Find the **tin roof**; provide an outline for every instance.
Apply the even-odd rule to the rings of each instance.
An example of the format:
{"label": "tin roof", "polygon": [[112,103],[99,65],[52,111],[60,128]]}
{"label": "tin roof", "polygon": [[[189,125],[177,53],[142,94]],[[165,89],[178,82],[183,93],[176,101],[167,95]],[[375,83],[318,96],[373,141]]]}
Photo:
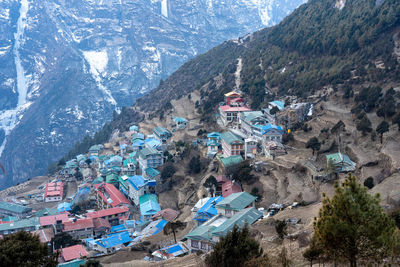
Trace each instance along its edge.
{"label": "tin roof", "polygon": [[241,192],[239,193],[233,193],[224,199],[215,206],[218,208],[220,208],[234,210],[238,211],[243,209],[248,206],[257,199],[256,197],[246,192]]}

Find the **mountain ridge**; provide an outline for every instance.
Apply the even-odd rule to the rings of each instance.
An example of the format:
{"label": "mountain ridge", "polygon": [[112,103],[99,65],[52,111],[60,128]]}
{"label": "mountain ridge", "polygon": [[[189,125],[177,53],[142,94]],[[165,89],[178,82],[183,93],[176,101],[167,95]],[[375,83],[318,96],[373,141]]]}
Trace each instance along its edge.
{"label": "mountain ridge", "polygon": [[[113,110],[130,105],[139,97],[158,84],[160,78],[165,78],[187,60],[223,41],[279,21],[305,0],[290,1],[286,0],[257,2],[244,0],[228,4],[217,1],[193,0],[182,3],[176,0],[164,1],[146,1],[130,2],[115,0],[105,0],[100,2],[85,0],[62,1],[56,0],[36,1],[22,0],[20,1],[2,1],[0,5],[0,19],[1,23],[0,54],[1,71],[0,80],[0,141],[3,153],[0,160],[6,167],[7,175],[0,180],[0,184],[14,183],[44,172],[47,164],[66,152],[74,142],[87,134],[92,135],[106,122],[112,119]],[[24,96],[26,90],[26,98],[18,103],[18,96]],[[17,62],[21,62],[18,72],[15,67]],[[162,3],[167,6],[162,11]],[[25,81],[18,85],[17,80]]]}

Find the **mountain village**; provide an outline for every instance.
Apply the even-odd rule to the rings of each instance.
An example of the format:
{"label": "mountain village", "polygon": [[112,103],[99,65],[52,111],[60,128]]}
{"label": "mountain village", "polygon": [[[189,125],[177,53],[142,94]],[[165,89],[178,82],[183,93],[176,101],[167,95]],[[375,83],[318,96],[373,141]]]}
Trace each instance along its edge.
{"label": "mountain village", "polygon": [[[206,253],[212,250],[217,241],[235,226],[243,227],[268,218],[285,209],[294,209],[302,203],[273,203],[269,206],[259,206],[257,192],[246,192],[240,181],[232,180],[232,171],[245,162],[249,162],[253,169],[261,168],[277,158],[290,152],[290,148],[283,144],[283,137],[291,133],[291,127],[297,123],[309,120],[313,115],[313,102],[299,103],[296,99],[276,100],[269,103],[268,108],[254,111],[247,106],[246,96],[236,90],[224,95],[225,101],[219,104],[217,119],[221,132],[198,132],[197,137],[189,141],[180,139],[186,131],[201,129],[201,124],[193,125],[191,120],[171,114],[170,123],[142,129],[140,125],[132,125],[127,132],[117,134],[114,144],[100,144],[90,147],[88,153],[67,161],[60,171],[32,193],[17,198],[11,193],[0,195],[4,201],[0,202],[0,235],[4,236],[22,230],[33,232],[39,235],[41,241],[52,247],[52,238],[61,233],[66,233],[81,241],[78,245],[60,248],[59,266],[79,266],[88,258],[114,254],[120,250],[133,249],[146,243],[146,238],[159,235],[161,241],[143,259],[147,261],[161,261],[193,253]],[[208,160],[217,176],[210,180],[206,192],[197,202],[186,201],[191,211],[183,213],[176,207],[167,205],[159,200],[159,193],[165,190],[163,168],[171,161],[180,162],[184,147],[195,150]],[[326,155],[326,164],[334,166],[335,172],[354,171],[356,165],[347,155],[340,152]],[[317,170],[315,179],[330,179],[326,171]],[[178,240],[175,233],[184,229],[187,233]],[[191,229],[185,226],[188,220],[193,221]]]}

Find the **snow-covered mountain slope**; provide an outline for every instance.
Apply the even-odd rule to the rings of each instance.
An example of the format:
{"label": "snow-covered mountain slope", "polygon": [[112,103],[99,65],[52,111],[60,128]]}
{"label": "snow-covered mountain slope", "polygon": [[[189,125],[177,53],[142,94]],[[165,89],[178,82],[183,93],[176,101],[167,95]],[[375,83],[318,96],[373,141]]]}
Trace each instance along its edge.
{"label": "snow-covered mountain slope", "polygon": [[306,0],[243,0],[233,1],[211,0],[63,0],[2,0],[0,5],[0,161],[5,165],[7,173],[0,181],[0,187],[17,183],[44,172],[49,162],[54,161],[86,134],[92,134],[110,119],[113,111],[132,104],[137,98],[156,86],[161,78],[165,78],[189,59],[228,39],[234,38],[277,23]]}

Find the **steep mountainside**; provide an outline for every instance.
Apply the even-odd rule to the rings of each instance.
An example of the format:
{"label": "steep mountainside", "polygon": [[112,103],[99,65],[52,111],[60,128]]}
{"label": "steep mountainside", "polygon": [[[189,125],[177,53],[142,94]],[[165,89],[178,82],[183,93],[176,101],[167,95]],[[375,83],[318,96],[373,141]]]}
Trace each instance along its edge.
{"label": "steep mountainside", "polygon": [[337,88],[355,87],[360,85],[400,83],[400,54],[399,49],[400,13],[400,2],[395,0],[378,1],[370,0],[337,1],[333,0],[315,0],[301,6],[277,26],[259,31],[243,39],[226,42],[219,46],[185,64],[151,94],[143,98],[138,104],[145,110],[157,110],[161,103],[150,102],[150,97],[163,95],[162,101],[164,105],[172,98],[184,95],[195,89],[203,87],[203,110],[205,118],[212,113],[215,104],[222,100],[222,93],[230,90],[236,85],[237,75],[236,70],[240,58],[241,63],[240,80],[240,89],[252,96],[252,107],[258,108],[275,94],[292,94],[302,96],[310,95],[326,86]]}
{"label": "steep mountainside", "polygon": [[[158,117],[166,108],[170,107],[170,101],[187,95],[200,88],[201,98],[196,105],[202,114],[202,121],[212,121],[219,102],[223,100],[223,94],[235,88],[243,90],[252,98],[251,104],[253,108],[258,108],[266,105],[267,101],[278,95],[288,95],[308,96],[326,87],[343,91],[350,96],[371,85],[400,87],[400,2],[395,0],[376,1],[370,0],[337,1],[333,0],[313,0],[297,9],[278,25],[235,40],[228,41],[187,62],[150,93],[140,98],[129,112],[129,116],[119,116],[93,139],[87,138],[66,155],[66,160],[77,153],[84,153],[89,146],[103,140],[110,135],[112,128],[126,129],[129,124],[143,119],[143,115],[148,113]],[[373,100],[377,109],[385,102],[384,97]],[[371,112],[374,107],[365,110]]]}
{"label": "steep mountainside", "polygon": [[47,0],[39,1],[19,0],[5,0],[0,2],[0,160],[6,166],[7,174],[0,182],[0,187],[44,172],[47,164],[60,156],[76,141],[86,134],[93,134],[110,118],[113,111],[123,106],[131,105],[135,99],[157,85],[160,79],[168,76],[187,60],[224,41],[278,22],[306,0],[264,0],[260,1],[246,0],[235,1],[201,0],[180,1],[174,0],[141,0],[137,1],[109,0],[96,1],[88,0]]}

